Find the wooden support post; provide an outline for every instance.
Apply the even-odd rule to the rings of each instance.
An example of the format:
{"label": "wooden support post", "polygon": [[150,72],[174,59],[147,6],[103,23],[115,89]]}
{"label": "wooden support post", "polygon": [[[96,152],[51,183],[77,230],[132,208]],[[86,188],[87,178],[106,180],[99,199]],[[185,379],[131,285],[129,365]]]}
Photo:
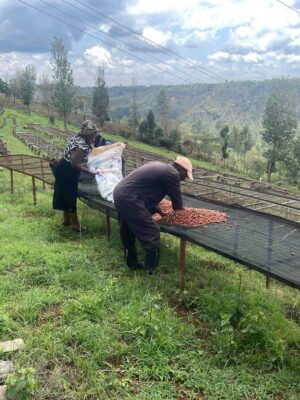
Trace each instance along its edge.
{"label": "wooden support post", "polygon": [[10,172],[10,176],[11,186],[11,193],[13,193],[14,189],[13,175],[13,171],[11,168]]}
{"label": "wooden support post", "polygon": [[110,218],[110,212],[107,208],[106,210],[106,231],[107,239],[110,240],[111,233]]}
{"label": "wooden support post", "polygon": [[36,188],[35,181],[35,177],[32,176],[32,186],[33,200],[33,204],[36,205]]}
{"label": "wooden support post", "polygon": [[179,285],[181,290],[184,290],[186,281],[185,280],[185,267],[186,249],[186,244],[187,244],[186,240],[185,240],[181,238],[180,241],[180,280],[180,284]]}
{"label": "wooden support post", "polygon": [[44,169],[43,160],[39,160],[41,161],[41,169],[42,175],[43,189],[45,189],[44,173]]}
{"label": "wooden support post", "polygon": [[266,289],[270,289],[271,284],[272,280],[273,279],[269,276],[266,276]]}

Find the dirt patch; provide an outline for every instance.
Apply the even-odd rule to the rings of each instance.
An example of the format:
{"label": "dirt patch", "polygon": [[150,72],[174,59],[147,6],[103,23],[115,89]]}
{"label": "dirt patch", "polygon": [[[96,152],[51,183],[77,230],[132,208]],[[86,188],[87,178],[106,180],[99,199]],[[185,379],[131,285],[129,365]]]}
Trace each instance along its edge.
{"label": "dirt patch", "polygon": [[174,310],[179,317],[184,323],[191,324],[196,328],[196,333],[198,338],[203,339],[205,339],[209,337],[209,328],[207,324],[199,318],[199,316],[197,312],[196,311],[196,307],[193,305],[188,306],[188,305],[181,303],[176,300],[171,301],[171,305]]}
{"label": "dirt patch", "polygon": [[[177,394],[176,400],[186,400],[187,398],[187,396],[181,386],[178,382],[174,382],[176,383],[174,384]],[[198,393],[200,394],[197,394],[196,400],[206,400],[206,398],[203,393]]]}
{"label": "dirt patch", "polygon": [[39,314],[38,320],[39,324],[42,324],[47,322],[52,321],[58,318],[62,313],[61,311],[62,305],[58,303],[54,304],[51,305],[51,306],[44,310]]}

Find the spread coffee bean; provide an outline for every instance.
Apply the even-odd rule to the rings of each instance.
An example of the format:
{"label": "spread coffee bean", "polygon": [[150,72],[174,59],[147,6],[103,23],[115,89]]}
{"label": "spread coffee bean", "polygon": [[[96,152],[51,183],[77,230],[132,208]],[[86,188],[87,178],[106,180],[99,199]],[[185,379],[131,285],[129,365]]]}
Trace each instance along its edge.
{"label": "spread coffee bean", "polygon": [[214,210],[195,208],[185,208],[181,210],[174,211],[172,207],[171,202],[167,200],[162,200],[160,203],[160,207],[163,212],[168,213],[166,216],[162,217],[161,215],[157,214],[153,215],[154,220],[158,222],[162,222],[166,224],[173,225],[189,227],[195,227],[212,223],[217,223],[226,222],[228,219],[227,213]]}

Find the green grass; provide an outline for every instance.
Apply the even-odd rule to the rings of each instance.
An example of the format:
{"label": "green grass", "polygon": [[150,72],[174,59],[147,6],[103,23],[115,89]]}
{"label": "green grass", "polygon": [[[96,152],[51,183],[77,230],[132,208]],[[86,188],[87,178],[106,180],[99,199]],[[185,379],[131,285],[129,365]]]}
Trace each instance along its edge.
{"label": "green grass", "polygon": [[[170,400],[194,399],[233,400],[247,399],[256,400],[298,400],[300,396],[300,331],[300,296],[298,291],[274,282],[270,291],[265,290],[265,281],[263,276],[194,245],[187,247],[187,284],[185,292],[178,291],[179,239],[162,233],[162,253],[160,266],[157,275],[147,276],[143,272],[132,273],[125,267],[117,223],[112,220],[112,239],[108,242],[105,233],[104,216],[80,203],[79,216],[88,230],[80,236],[61,224],[61,215],[51,208],[52,189],[38,185],[37,206],[32,205],[31,179],[19,174],[15,174],[15,194],[10,194],[10,177],[8,171],[4,170],[0,172],[0,341],[22,337],[26,344],[25,349],[13,354],[2,354],[1,359],[13,359],[17,367],[35,367],[37,390],[35,400],[57,399]],[[9,136],[9,125],[0,132],[7,136],[12,150],[19,145],[17,152],[22,152],[22,143]],[[23,116],[18,114],[18,120],[24,123]]]}

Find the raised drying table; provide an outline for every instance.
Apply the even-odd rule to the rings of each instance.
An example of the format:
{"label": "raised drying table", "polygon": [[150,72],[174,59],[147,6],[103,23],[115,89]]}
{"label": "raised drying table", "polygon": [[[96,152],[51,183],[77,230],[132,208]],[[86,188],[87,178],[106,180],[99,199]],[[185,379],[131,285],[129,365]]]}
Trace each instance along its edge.
{"label": "raised drying table", "polygon": [[[229,216],[228,222],[208,225],[196,228],[187,228],[167,225],[160,222],[161,231],[171,234],[180,238],[180,288],[185,288],[185,257],[186,243],[190,242],[201,246],[258,271],[267,276],[267,281],[271,277],[293,287],[300,289],[300,225],[271,215],[267,215],[243,208],[221,206],[189,196],[183,196],[185,207],[213,209],[226,212]],[[110,216],[116,217],[116,210],[113,204],[102,199],[99,194],[94,179],[79,182],[79,198],[91,207],[106,213],[107,233],[110,237]]]}

